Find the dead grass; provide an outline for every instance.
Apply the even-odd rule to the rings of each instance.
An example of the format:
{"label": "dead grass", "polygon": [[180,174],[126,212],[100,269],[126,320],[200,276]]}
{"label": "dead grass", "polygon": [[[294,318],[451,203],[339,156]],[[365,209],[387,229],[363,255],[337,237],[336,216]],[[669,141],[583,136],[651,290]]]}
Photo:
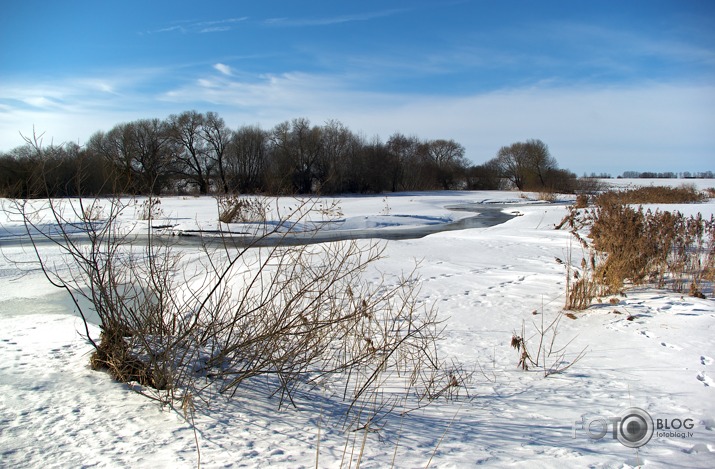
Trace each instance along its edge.
{"label": "dead grass", "polygon": [[549,202],[554,202],[557,200],[558,194],[556,191],[548,189],[542,189],[538,194],[538,199],[542,201]]}
{"label": "dead grass", "polygon": [[163,217],[163,211],[161,208],[161,202],[159,198],[151,197],[141,202],[135,201],[135,212],[137,219],[144,221],[152,220]]}
{"label": "dead grass", "polygon": [[240,197],[236,195],[222,195],[217,198],[219,213],[219,221],[223,223],[242,223],[263,222],[266,220],[266,216],[268,209],[268,202],[260,198]]}
{"label": "dead grass", "polygon": [[596,205],[600,205],[616,203],[625,204],[672,204],[695,203],[703,202],[708,199],[708,195],[697,190],[695,186],[685,184],[678,187],[652,186],[621,190],[616,191],[614,190],[603,192],[595,197],[595,201]]}
{"label": "dead grass", "polygon": [[578,194],[576,198],[575,204],[575,208],[586,208],[590,204],[591,198],[589,195],[584,193],[585,194]]}
{"label": "dead grass", "polygon": [[565,263],[567,270],[567,309],[581,310],[587,308],[597,296],[621,294],[628,287],[638,285],[651,285],[699,297],[712,285],[715,269],[715,218],[705,219],[700,215],[687,217],[678,212],[644,210],[642,206],[634,208],[633,203],[685,203],[702,201],[704,196],[691,187],[684,186],[679,188],[650,187],[626,191],[610,191],[594,198],[595,206],[589,209],[579,209],[574,206],[557,228],[568,227],[582,246],[584,253],[578,266],[569,260]]}

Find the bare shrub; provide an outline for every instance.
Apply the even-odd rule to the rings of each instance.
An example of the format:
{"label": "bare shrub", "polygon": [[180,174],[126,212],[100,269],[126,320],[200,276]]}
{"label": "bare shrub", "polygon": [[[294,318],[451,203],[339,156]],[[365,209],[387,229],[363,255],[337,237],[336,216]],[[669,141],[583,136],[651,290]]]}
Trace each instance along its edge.
{"label": "bare shrub", "polygon": [[262,198],[238,197],[240,196],[228,194],[217,197],[219,213],[219,220],[223,223],[242,223],[263,222],[266,220],[268,205],[267,201]]}
{"label": "bare shrub", "polygon": [[[267,394],[279,396],[279,403],[296,405],[295,396],[309,394],[328,382],[341,387],[340,397],[349,403],[347,413],[353,426],[365,417],[374,422],[405,402],[404,395],[415,395],[420,402],[453,395],[464,380],[456,367],[442,373],[436,346],[441,330],[436,311],[420,304],[416,273],[369,282],[362,277],[365,270],[382,256],[383,246],[374,242],[350,241],[300,245],[280,242],[291,234],[278,231],[283,222],[242,248],[234,246],[227,232],[205,241],[197,248],[180,250],[174,245],[179,239],[155,235],[149,222],[146,235],[138,235],[119,222],[121,214],[133,205],[115,198],[108,203],[105,221],[90,220],[83,202],[48,200],[42,212],[23,201],[16,201],[15,209],[22,216],[40,265],[49,281],[69,294],[85,322],[87,337],[95,349],[90,361],[93,368],[105,368],[119,381],[137,383],[141,392],[164,403],[185,402],[188,395],[201,399],[203,389],[210,387],[230,396],[249,383],[257,383]],[[304,202],[285,216],[294,226],[316,213],[314,203]],[[101,333],[98,344],[89,336],[86,319],[91,312],[99,316]],[[57,247],[63,256],[63,262],[48,261],[41,248],[42,243]]]}
{"label": "bare shrub", "polygon": [[607,203],[599,205],[589,235],[592,240],[594,249],[607,254],[604,262],[597,266],[595,273],[601,283],[608,287],[610,293],[618,293],[626,280],[639,285],[647,278],[652,260],[659,255],[659,247],[650,226],[646,221],[645,215],[642,209],[636,210],[627,205]]}

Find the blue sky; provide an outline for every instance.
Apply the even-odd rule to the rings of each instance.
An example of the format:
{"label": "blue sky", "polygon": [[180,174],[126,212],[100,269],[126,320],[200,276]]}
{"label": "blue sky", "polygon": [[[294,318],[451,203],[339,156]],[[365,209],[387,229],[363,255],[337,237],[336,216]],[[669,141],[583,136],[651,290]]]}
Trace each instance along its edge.
{"label": "blue sky", "polygon": [[267,129],[284,120],[306,116],[316,125],[335,118],[356,132],[386,140],[394,131],[426,138],[453,138],[465,146],[469,160],[479,164],[493,157],[501,146],[532,138],[543,139],[560,165],[577,173],[606,172],[616,175],[626,170],[679,171],[715,170],[715,2],[709,0],[647,1],[485,1],[478,0],[332,1],[71,1],[4,0],[0,22],[0,151],[22,144],[19,133],[45,132],[45,141],[84,143],[92,133],[137,118],[163,117],[186,110],[217,111],[232,127],[256,123]]}

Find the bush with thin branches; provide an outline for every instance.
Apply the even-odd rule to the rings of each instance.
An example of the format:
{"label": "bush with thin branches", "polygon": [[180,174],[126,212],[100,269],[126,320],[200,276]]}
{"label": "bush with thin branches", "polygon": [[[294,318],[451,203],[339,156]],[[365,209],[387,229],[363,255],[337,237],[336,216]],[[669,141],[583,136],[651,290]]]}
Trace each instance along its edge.
{"label": "bush with thin branches", "polygon": [[[375,242],[345,241],[308,245],[287,241],[293,233],[278,228],[297,225],[318,213],[313,202],[303,202],[280,218],[291,223],[275,223],[276,228],[239,243],[226,231],[187,250],[175,245],[180,239],[161,236],[153,232],[150,211],[146,235],[138,235],[119,219],[132,205],[117,198],[103,202],[101,222],[91,216],[99,210],[83,200],[49,200],[43,206],[18,200],[14,208],[22,217],[39,263],[50,282],[68,293],[85,321],[87,337],[95,349],[89,361],[94,369],[107,369],[116,380],[138,384],[141,392],[164,403],[185,402],[188,395],[201,399],[203,389],[210,387],[231,396],[250,383],[257,383],[267,394],[280,396],[280,404],[295,403],[295,395],[319,389],[323,383],[339,384],[351,415],[369,405],[385,415],[398,403],[386,390],[386,383],[422,401],[450,394],[455,375],[442,371],[436,345],[442,331],[435,311],[419,303],[417,273],[367,282],[362,274],[383,255],[383,246]],[[90,336],[86,318],[93,314],[99,318],[101,333],[98,341]],[[64,262],[48,261],[43,248],[46,243],[61,250]],[[382,405],[372,405],[378,397]]]}

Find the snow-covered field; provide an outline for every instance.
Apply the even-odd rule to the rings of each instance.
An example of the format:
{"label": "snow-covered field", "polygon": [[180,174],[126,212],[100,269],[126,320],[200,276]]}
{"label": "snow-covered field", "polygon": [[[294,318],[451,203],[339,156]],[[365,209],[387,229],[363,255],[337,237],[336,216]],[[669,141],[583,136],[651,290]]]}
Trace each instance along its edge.
{"label": "snow-covered field", "polygon": [[[367,434],[360,467],[559,467],[715,467],[715,300],[694,298],[652,289],[632,290],[616,304],[605,301],[559,323],[557,345],[567,345],[565,361],[572,360],[585,348],[585,356],[562,374],[545,377],[543,371],[517,369],[518,355],[510,346],[512,334],[525,328],[529,338],[543,319],[548,323],[559,315],[564,301],[565,271],[554,259],[565,259],[573,245],[568,232],[553,229],[566,213],[565,205],[530,201],[513,192],[440,192],[340,198],[341,220],[332,227],[340,230],[395,229],[450,221],[472,215],[445,207],[490,202],[517,216],[495,226],[432,234],[419,239],[387,241],[386,256],[366,274],[371,277],[411,270],[420,260],[421,300],[437,307],[446,327],[440,353],[461,362],[475,373],[458,401],[442,401],[401,417],[395,414],[382,431]],[[200,453],[201,467],[357,467],[364,433],[345,431],[331,411],[329,399],[303,400],[298,409],[289,407],[278,410],[276,400],[250,387],[232,399],[216,398],[209,407],[199,405],[195,420],[196,434],[180,413],[162,407],[87,366],[91,347],[82,336],[83,326],[63,292],[52,288],[31,263],[34,254],[11,238],[19,233],[17,221],[0,214],[0,278],[0,467],[196,467]],[[216,207],[213,198],[161,198],[163,215],[177,230],[216,226]],[[678,430],[656,429],[650,442],[635,451],[613,438],[613,418],[632,406],[647,411],[655,422]],[[700,211],[705,217],[715,213],[715,201],[693,206],[661,206],[669,210]],[[607,423],[605,435],[599,439],[588,438],[599,431]],[[715,187],[715,181],[696,181],[702,187]]]}

